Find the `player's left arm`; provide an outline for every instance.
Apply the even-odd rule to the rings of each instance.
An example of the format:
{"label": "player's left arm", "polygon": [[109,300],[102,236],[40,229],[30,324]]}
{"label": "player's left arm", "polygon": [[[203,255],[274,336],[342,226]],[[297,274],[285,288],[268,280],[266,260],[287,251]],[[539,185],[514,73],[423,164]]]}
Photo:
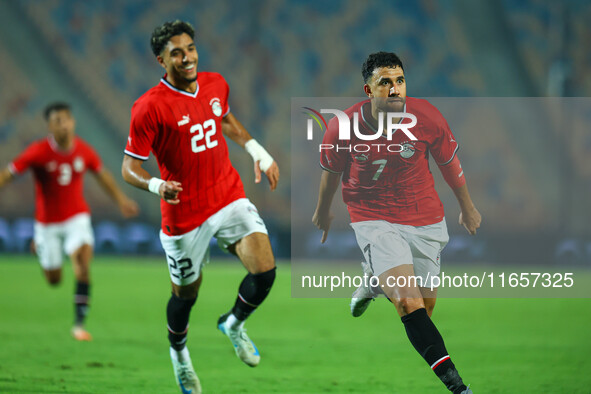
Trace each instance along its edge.
{"label": "player's left arm", "polygon": [[461,164],[456,154],[450,162],[438,166],[445,180],[452,190],[453,191],[460,206],[459,224],[465,227],[468,232],[472,235],[476,235],[476,229],[480,227],[481,221],[481,215],[475,206],[471,198]]}
{"label": "player's left arm", "polygon": [[445,180],[453,191],[460,206],[459,224],[463,226],[471,235],[475,235],[481,223],[481,216],[474,204],[469,193],[464,174],[460,161],[457,155],[459,146],[447,122],[441,113],[434,107],[432,107],[431,118],[434,122],[434,138],[429,149],[439,168]]}
{"label": "player's left arm", "polygon": [[251,155],[254,161],[255,183],[261,182],[261,170],[265,173],[269,181],[271,190],[274,191],[279,180],[279,169],[277,163],[263,147],[254,139],[251,136],[241,123],[230,111],[222,120],[222,130],[223,134],[242,147]]}
{"label": "player's left arm", "polygon": [[97,172],[93,172],[98,182],[109,196],[117,203],[122,215],[126,218],[137,216],[139,212],[138,204],[127,196],[119,187],[115,181],[113,176],[110,171],[103,167]]}

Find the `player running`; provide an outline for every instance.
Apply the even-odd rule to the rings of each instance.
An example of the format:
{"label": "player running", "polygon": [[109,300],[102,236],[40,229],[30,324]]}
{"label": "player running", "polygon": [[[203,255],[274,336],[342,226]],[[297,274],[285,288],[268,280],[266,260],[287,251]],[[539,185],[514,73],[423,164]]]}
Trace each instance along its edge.
{"label": "player running", "polygon": [[[216,237],[219,245],[239,258],[248,272],[240,286],[234,307],[219,318],[218,327],[231,341],[239,358],[248,365],[254,367],[260,362],[259,352],[247,335],[243,326],[246,319],[267,297],[275,278],[275,263],[266,228],[255,207],[245,196],[241,179],[229,160],[228,148],[222,133],[247,151],[254,158],[255,182],[260,182],[262,170],[269,179],[271,191],[275,189],[279,178],[279,167],[264,148],[255,141],[230,111],[228,103],[229,86],[221,75],[213,72],[197,72],[198,55],[194,40],[194,29],[189,23],[178,21],[164,23],[153,31],[151,45],[155,57],[166,72],[158,84],[138,99],[132,108],[131,127],[122,168],[123,177],[130,184],[158,195],[161,199],[162,224],[160,239],[166,254],[172,285],[172,294],[167,305],[167,317],[171,357],[176,379],[182,392],[201,392],[200,383],[192,365],[186,343],[190,312],[196,300],[202,279],[202,269],[209,257],[209,244],[212,237]],[[142,166],[151,151],[156,158],[162,179],[150,175]]]}
{"label": "player running", "polygon": [[[431,289],[431,279],[440,273],[440,253],[449,240],[442,204],[436,192],[428,161],[430,154],[435,159],[446,181],[453,190],[461,209],[459,222],[473,235],[481,222],[481,217],[471,200],[457,153],[458,145],[445,120],[438,110],[427,101],[406,96],[406,85],[402,61],[393,53],[380,52],[369,55],[363,66],[364,90],[369,99],[354,105],[345,111],[352,120],[355,113],[359,114],[359,131],[364,135],[380,135],[379,139],[371,142],[360,138],[351,130],[351,140],[340,140],[337,118],[331,119],[322,143],[335,148],[322,150],[320,162],[323,169],[317,206],[312,222],[323,231],[322,242],[326,239],[332,218],[330,205],[341,180],[343,199],[347,206],[358,243],[366,258],[364,272],[379,279],[379,287],[396,307],[411,343],[449,390],[454,393],[472,393],[463,382],[446,349],[442,337],[430,318],[436,301],[437,288]],[[388,113],[402,113],[416,115],[417,124],[406,129],[410,134],[399,128],[388,138]],[[351,310],[354,316],[361,315],[376,295],[376,289],[361,287],[353,295]],[[394,116],[393,124],[410,124],[414,119],[402,115]],[[409,279],[414,276],[422,278],[418,283],[408,280],[393,280],[402,277]]]}
{"label": "player running", "polygon": [[30,145],[4,169],[0,173],[0,188],[30,168],[33,172],[35,182],[36,204],[33,244],[48,283],[57,286],[61,281],[63,251],[71,258],[76,282],[74,301],[75,307],[75,322],[71,332],[75,339],[81,341],[90,341],[93,337],[83,328],[88,309],[90,289],[90,264],[93,253],[94,238],[91,224],[90,211],[83,194],[83,175],[88,169],[95,175],[96,179],[109,196],[116,202],[123,216],[127,218],[138,215],[138,207],[136,202],[130,199],[119,189],[111,173],[103,166],[100,158],[93,148],[75,134],[75,121],[69,104],[57,102],[46,107],[44,114],[49,131],[49,136]]}

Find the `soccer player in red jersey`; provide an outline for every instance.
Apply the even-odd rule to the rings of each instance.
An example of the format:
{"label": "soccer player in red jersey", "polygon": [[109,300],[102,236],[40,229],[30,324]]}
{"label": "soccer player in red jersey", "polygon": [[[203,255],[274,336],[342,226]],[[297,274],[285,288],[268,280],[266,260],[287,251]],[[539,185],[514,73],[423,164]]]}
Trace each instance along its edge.
{"label": "soccer player in red jersey", "polygon": [[[177,20],[165,23],[154,30],[151,39],[151,46],[156,59],[166,72],[158,84],[139,98],[132,107],[131,126],[122,167],[123,178],[136,187],[153,192],[161,198],[162,223],[160,236],[168,264],[172,285],[172,294],[167,305],[167,317],[171,358],[176,379],[182,391],[189,390],[201,392],[200,383],[192,365],[186,343],[190,311],[196,300],[202,279],[202,267],[208,261],[210,240],[216,236],[219,245],[239,258],[248,272],[240,286],[234,307],[219,318],[218,327],[231,341],[239,358],[248,365],[255,367],[260,361],[259,352],[246,334],[243,325],[248,316],[263,302],[270,290],[275,278],[275,263],[266,228],[255,207],[245,196],[241,179],[231,163],[224,135],[245,149],[253,157],[256,183],[260,182],[262,170],[268,178],[271,190],[275,190],[279,177],[278,166],[266,150],[255,141],[230,111],[228,103],[229,88],[222,75],[211,72],[197,72],[198,54],[194,41],[194,28],[188,23]],[[150,175],[142,166],[151,151],[156,158],[162,179]]]}
{"label": "soccer player in red jersey", "polygon": [[136,202],[128,198],[118,187],[111,173],[103,166],[100,158],[92,147],[75,135],[75,119],[68,104],[58,102],[49,105],[44,112],[49,131],[49,136],[30,145],[4,169],[0,173],[0,188],[17,176],[30,168],[34,174],[36,197],[36,207],[33,244],[48,282],[53,286],[61,282],[62,250],[70,257],[76,279],[75,302],[75,323],[72,329],[72,334],[75,339],[89,341],[93,337],[83,328],[88,306],[90,283],[90,263],[93,253],[94,239],[89,208],[83,196],[83,174],[89,169],[106,192],[117,204],[123,216],[127,218],[137,215],[138,209]]}
{"label": "soccer player in red jersey", "polygon": [[[440,253],[449,240],[442,205],[436,192],[428,161],[431,154],[456,197],[461,209],[459,221],[470,234],[475,234],[481,222],[481,216],[471,200],[457,154],[458,144],[441,113],[427,101],[406,96],[406,85],[402,61],[393,53],[380,52],[369,55],[363,66],[364,91],[369,98],[344,111],[351,120],[350,139],[339,139],[339,123],[337,117],[331,120],[321,146],[320,164],[323,169],[317,206],[312,222],[323,231],[322,242],[326,240],[332,218],[330,206],[340,181],[344,201],[347,206],[358,243],[366,258],[363,266],[365,275],[378,277],[378,287],[362,286],[354,292],[350,309],[354,316],[360,316],[379,292],[383,291],[396,308],[412,344],[452,393],[471,393],[470,389],[465,386],[446,349],[442,337],[430,318],[436,301],[437,288],[432,286],[432,278],[440,273]],[[416,116],[416,125],[413,118],[406,114]],[[367,136],[377,136],[371,141]],[[420,278],[414,282],[411,277]]]}

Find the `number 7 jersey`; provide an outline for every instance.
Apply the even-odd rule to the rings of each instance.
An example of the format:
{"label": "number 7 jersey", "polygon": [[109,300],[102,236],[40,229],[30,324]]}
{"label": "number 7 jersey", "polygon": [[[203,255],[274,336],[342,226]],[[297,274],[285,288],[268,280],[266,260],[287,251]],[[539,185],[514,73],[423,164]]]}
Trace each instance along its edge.
{"label": "number 7 jersey", "polygon": [[[367,135],[375,135],[378,131],[364,118],[372,103],[368,100],[359,103],[344,111],[351,120],[351,140],[339,140],[338,121],[334,117],[329,123],[323,141],[320,158],[320,166],[329,172],[342,173],[342,192],[344,201],[347,205],[352,222],[379,220],[406,225],[421,226],[433,224],[443,220],[444,212],[442,204],[434,188],[434,181],[429,166],[429,155],[433,156],[436,163],[441,166],[449,163],[455,156],[458,145],[445,119],[435,107],[425,100],[407,97],[405,111],[416,116],[417,124],[409,130],[418,140],[412,140],[401,130],[395,130],[390,141],[383,135],[374,140],[364,140],[357,137],[353,131],[354,114],[358,113],[358,128],[360,133]],[[409,123],[407,118],[401,123]]]}
{"label": "number 7 jersey", "polygon": [[125,150],[126,155],[142,160],[147,160],[151,151],[157,159],[162,180],[181,182],[183,191],[179,193],[180,204],[170,205],[161,199],[162,229],[166,235],[179,235],[190,231],[202,224],[205,220],[225,206],[238,199],[245,197],[243,185],[237,172],[230,162],[227,144],[222,133],[221,121],[230,111],[228,104],[229,86],[220,74],[208,72],[199,72],[197,78],[197,88],[194,94],[177,89],[166,81],[166,74],[161,80],[159,84],[149,90],[134,103],[131,112],[130,132]]}

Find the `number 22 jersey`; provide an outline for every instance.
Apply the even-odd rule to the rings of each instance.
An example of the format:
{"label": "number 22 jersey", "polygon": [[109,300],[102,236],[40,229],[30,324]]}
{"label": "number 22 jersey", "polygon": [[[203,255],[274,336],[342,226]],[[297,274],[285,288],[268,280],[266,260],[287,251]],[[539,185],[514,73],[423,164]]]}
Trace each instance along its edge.
{"label": "number 22 jersey", "polygon": [[141,160],[147,160],[151,151],[157,159],[162,180],[181,182],[183,191],[179,193],[180,204],[170,205],[161,199],[162,229],[166,235],[179,235],[190,231],[199,226],[212,215],[233,201],[245,197],[243,185],[237,172],[230,162],[227,144],[222,133],[221,121],[230,111],[228,104],[229,86],[220,74],[208,72],[199,72],[197,78],[197,88],[194,94],[177,89],[166,80],[166,75],[162,78],[159,84],[149,90],[134,103],[131,112],[130,132],[125,150],[125,154]]}

